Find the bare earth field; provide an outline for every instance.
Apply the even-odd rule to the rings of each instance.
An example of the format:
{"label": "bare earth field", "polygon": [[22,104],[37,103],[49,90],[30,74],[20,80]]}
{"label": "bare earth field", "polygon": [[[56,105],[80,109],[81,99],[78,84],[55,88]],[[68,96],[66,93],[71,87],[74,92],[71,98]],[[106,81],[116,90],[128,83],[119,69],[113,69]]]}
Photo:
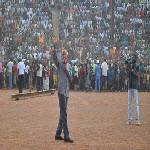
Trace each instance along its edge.
{"label": "bare earth field", "polygon": [[74,144],[66,143],[63,141],[54,141],[55,133],[59,117],[59,108],[57,92],[53,95],[47,95],[42,97],[28,98],[17,101],[11,100],[11,93],[18,93],[18,90],[0,90],[0,150],[150,150],[150,93],[139,93],[140,118],[141,126],[136,126],[135,120],[135,116],[134,101],[133,104],[132,115],[133,121],[133,125],[126,125],[127,119],[127,93],[97,93],[87,92],[89,93],[81,92],[70,92],[70,96],[68,106],[68,125],[70,133],[70,137],[74,140]]}

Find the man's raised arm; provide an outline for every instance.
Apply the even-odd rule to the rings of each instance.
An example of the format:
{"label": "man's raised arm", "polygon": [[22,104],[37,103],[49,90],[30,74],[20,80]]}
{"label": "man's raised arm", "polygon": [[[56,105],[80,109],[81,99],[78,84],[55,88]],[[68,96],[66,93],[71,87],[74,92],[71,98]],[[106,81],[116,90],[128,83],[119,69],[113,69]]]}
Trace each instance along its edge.
{"label": "man's raised arm", "polygon": [[59,67],[59,65],[56,52],[56,47],[54,43],[54,45],[53,58],[54,61],[56,66]]}

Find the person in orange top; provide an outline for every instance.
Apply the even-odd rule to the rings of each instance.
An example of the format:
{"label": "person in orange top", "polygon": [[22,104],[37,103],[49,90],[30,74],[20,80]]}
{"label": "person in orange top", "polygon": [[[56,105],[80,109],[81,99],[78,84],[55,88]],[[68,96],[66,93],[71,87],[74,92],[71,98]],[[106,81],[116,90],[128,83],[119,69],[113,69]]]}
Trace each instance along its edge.
{"label": "person in orange top", "polygon": [[20,42],[22,41],[22,36],[19,36],[17,40]]}
{"label": "person in orange top", "polygon": [[75,10],[73,9],[71,11],[73,15],[75,12]]}
{"label": "person in orange top", "polygon": [[41,35],[39,38],[39,43],[43,43],[44,41],[44,39]]}

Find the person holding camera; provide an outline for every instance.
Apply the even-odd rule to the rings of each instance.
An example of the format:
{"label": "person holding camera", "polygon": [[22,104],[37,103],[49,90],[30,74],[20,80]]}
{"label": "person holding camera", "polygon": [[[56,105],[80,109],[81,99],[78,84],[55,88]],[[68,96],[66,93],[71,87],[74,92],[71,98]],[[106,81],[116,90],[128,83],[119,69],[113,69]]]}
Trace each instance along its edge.
{"label": "person holding camera", "polygon": [[[54,44],[53,58],[57,67],[58,75],[58,94],[59,100],[60,114],[58,126],[56,131],[55,140],[64,140],[66,142],[73,143],[73,139],[72,141],[69,136],[69,132],[67,122],[67,107],[69,95],[69,89],[70,73],[67,67],[66,61],[67,57],[66,51],[62,51],[62,54],[60,55],[56,55],[55,45]],[[64,138],[61,136],[62,130],[63,128],[64,134]]]}
{"label": "person holding camera", "polygon": [[136,112],[135,110],[136,118],[136,123],[139,127],[140,123],[139,118],[139,113],[138,98],[138,79],[139,67],[136,63],[136,55],[133,55],[132,58],[131,62],[130,60],[128,60],[125,62],[127,66],[127,70],[128,86],[128,120],[127,124],[129,125],[132,124],[131,111],[132,113],[132,97],[134,98],[135,102],[135,108]]}

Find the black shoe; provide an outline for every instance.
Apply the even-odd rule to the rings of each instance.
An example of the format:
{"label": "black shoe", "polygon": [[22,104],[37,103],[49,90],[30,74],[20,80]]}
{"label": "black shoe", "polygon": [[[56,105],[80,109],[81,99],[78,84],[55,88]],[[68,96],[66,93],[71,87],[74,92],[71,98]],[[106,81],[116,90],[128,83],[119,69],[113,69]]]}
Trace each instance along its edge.
{"label": "black shoe", "polygon": [[16,101],[20,99],[18,98],[15,99]]}
{"label": "black shoe", "polygon": [[55,136],[55,140],[65,140],[60,136]]}
{"label": "black shoe", "polygon": [[67,138],[63,140],[65,141],[63,142],[73,143],[74,141],[69,138]]}

